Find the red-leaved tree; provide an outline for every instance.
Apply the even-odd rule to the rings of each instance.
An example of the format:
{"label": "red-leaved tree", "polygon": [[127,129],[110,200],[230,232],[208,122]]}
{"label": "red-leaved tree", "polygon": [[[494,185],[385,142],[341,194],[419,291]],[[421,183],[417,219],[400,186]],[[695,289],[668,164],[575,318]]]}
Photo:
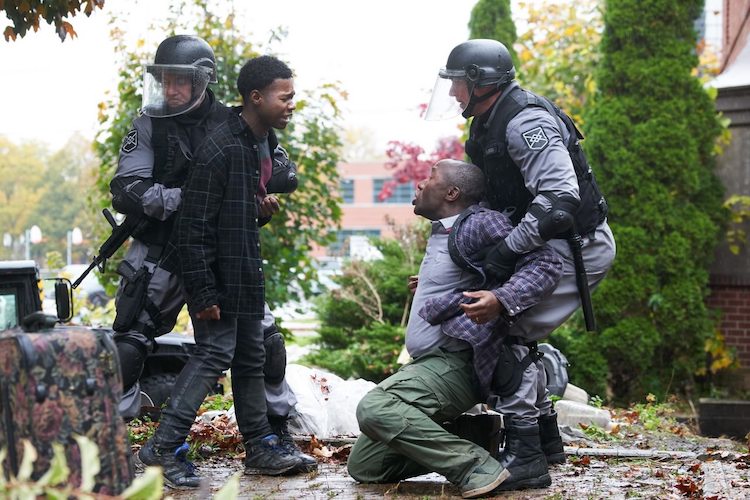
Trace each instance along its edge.
{"label": "red-leaved tree", "polygon": [[407,143],[395,140],[389,142],[386,151],[387,160],[385,164],[386,168],[394,170],[393,179],[385,182],[381,191],[378,195],[378,200],[383,201],[392,196],[395,187],[400,184],[412,183],[413,185],[428,177],[432,166],[439,160],[448,158],[459,159],[464,159],[464,147],[459,137],[447,137],[439,140],[433,152],[427,154],[422,147],[413,143]]}

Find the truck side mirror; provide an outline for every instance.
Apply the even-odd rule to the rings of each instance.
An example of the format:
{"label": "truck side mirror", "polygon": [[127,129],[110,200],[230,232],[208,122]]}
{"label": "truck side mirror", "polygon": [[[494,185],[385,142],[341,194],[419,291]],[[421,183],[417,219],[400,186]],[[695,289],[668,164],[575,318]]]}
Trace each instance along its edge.
{"label": "truck side mirror", "polygon": [[54,286],[55,294],[55,300],[58,319],[62,322],[67,322],[73,317],[72,296],[72,289],[70,281],[64,278],[56,278]]}

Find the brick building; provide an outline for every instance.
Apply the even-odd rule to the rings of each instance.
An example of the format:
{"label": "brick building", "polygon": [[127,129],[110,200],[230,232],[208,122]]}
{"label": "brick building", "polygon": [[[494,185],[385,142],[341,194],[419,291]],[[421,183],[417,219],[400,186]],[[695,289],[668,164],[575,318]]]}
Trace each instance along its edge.
{"label": "brick building", "polygon": [[317,258],[325,257],[334,258],[339,257],[362,256],[369,251],[367,238],[373,236],[391,237],[393,232],[388,222],[389,218],[398,226],[416,221],[417,217],[413,212],[412,200],[414,195],[415,186],[411,184],[398,185],[391,197],[383,201],[377,199],[384,183],[392,178],[392,171],[385,168],[384,162],[372,162],[344,163],[339,166],[341,177],[340,193],[343,199],[343,213],[341,229],[337,234],[337,241],[326,249],[318,249],[313,253]]}
{"label": "brick building", "polygon": [[[724,0],[722,10],[722,57],[721,74],[711,83],[718,91],[716,107],[730,122],[731,141],[718,161],[717,173],[726,187],[727,196],[736,194],[750,197],[750,0]],[[750,246],[746,245],[738,256],[729,251],[726,243],[717,249],[715,262],[711,269],[711,294],[708,300],[709,305],[720,310],[722,314],[720,328],[725,337],[727,345],[735,348],[740,362],[741,376],[735,381],[742,387],[750,390]],[[744,227],[746,234],[750,234],[750,223],[745,222]]]}

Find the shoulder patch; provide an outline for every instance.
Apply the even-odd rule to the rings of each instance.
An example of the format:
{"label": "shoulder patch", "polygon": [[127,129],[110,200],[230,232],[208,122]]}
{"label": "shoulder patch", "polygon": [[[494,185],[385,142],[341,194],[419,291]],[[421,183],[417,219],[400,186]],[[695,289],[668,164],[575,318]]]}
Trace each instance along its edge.
{"label": "shoulder patch", "polygon": [[547,146],[549,142],[548,138],[544,132],[542,127],[539,126],[532,129],[522,133],[522,135],[529,149],[537,151],[543,150]]}
{"label": "shoulder patch", "polygon": [[137,129],[131,129],[128,133],[123,139],[121,147],[122,152],[129,153],[136,149],[138,142],[138,134]]}

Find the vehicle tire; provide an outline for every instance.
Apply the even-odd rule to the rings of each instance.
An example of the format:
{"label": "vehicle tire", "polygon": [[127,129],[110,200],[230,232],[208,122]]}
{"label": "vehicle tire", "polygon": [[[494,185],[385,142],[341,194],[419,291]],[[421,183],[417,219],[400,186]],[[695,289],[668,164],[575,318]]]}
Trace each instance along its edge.
{"label": "vehicle tire", "polygon": [[172,373],[160,373],[162,374],[150,375],[140,380],[140,387],[142,392],[146,393],[153,402],[154,407],[160,408],[166,401],[169,397],[177,379],[178,374]]}

